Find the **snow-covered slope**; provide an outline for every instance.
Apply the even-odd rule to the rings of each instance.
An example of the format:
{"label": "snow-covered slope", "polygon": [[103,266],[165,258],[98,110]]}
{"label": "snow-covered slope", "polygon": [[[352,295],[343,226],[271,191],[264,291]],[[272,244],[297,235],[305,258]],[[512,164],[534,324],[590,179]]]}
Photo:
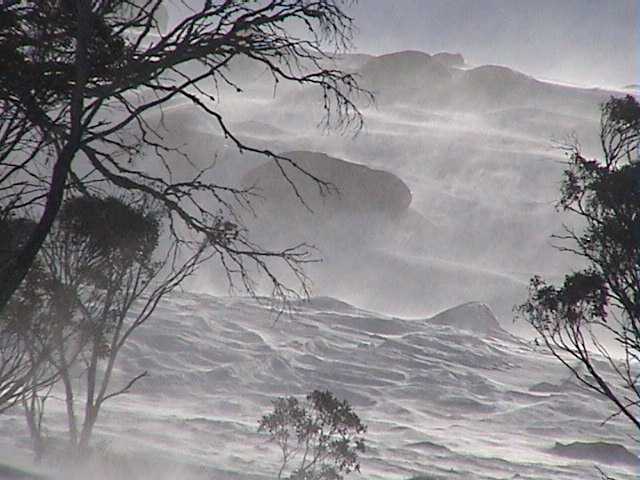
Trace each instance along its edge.
{"label": "snow-covered slope", "polygon": [[[576,135],[587,156],[598,156],[599,104],[613,92],[579,88],[542,81],[505,67],[461,65],[442,55],[407,51],[374,57],[359,57],[353,64],[363,84],[377,93],[376,105],[362,104],[365,125],[359,135],[321,135],[317,128],[322,114],[321,92],[297,88],[278,90],[277,96],[239,104],[224,100],[220,107],[238,123],[243,141],[279,152],[296,151],[321,152],[333,158],[393,174],[412,192],[409,212],[396,215],[392,222],[380,222],[367,213],[335,216],[329,221],[303,221],[276,208],[274,215],[245,215],[250,232],[260,241],[277,241],[279,246],[308,242],[317,246],[326,261],[309,269],[316,294],[334,296],[390,315],[425,316],[473,299],[490,305],[504,327],[513,328],[511,308],[525,297],[528,279],[536,273],[552,278],[577,266],[573,257],[560,254],[551,247],[550,235],[560,233],[568,218],[554,209],[566,157],[556,146]],[[227,165],[246,173],[263,161],[243,154],[233,160],[233,149],[226,148],[216,167],[224,180],[228,177]],[[368,178],[353,178],[372,191]],[[310,201],[315,199],[317,189],[307,189]],[[340,202],[338,197],[325,200],[328,204]],[[215,292],[225,291],[218,284]]]}
{"label": "snow-covered slope", "polygon": [[[284,180],[260,186],[253,210],[237,208],[251,237],[262,245],[280,248],[306,242],[317,247],[325,261],[308,269],[316,294],[337,297],[387,314],[423,317],[472,299],[489,305],[505,328],[512,329],[512,307],[525,299],[528,279],[536,273],[552,279],[577,266],[576,259],[553,250],[549,236],[560,233],[568,218],[554,209],[566,157],[556,146],[576,135],[587,157],[598,157],[599,104],[615,92],[574,87],[540,80],[501,65],[471,66],[459,55],[404,51],[379,56],[349,55],[338,57],[338,65],[357,73],[363,85],[378,93],[375,105],[360,102],[365,123],[358,135],[326,135],[317,125],[323,114],[320,91],[283,85],[275,89],[262,69],[244,58],[230,66],[244,92],[240,94],[221,87],[217,108],[244,144],[305,157],[313,155],[319,176],[342,186],[342,196],[321,197],[322,205],[311,213],[300,204]],[[212,120],[188,105],[176,104],[160,112],[148,112],[148,120],[167,129],[162,139],[190,155],[192,165],[178,154],[166,154],[176,179],[191,178],[198,168],[212,167],[202,178],[220,184],[243,187],[245,180],[270,173],[268,158],[247,152],[241,154]],[[190,288],[223,295],[228,290],[223,275],[210,265]],[[149,149],[141,161],[154,173],[166,172],[164,163]],[[317,186],[302,180],[300,188],[309,204],[320,203]],[[378,216],[380,210],[390,210],[394,215]]]}
{"label": "snow-covered slope", "polygon": [[[262,67],[240,59],[231,68],[245,92],[238,96],[222,87],[218,109],[244,144],[306,157],[324,178],[342,187],[343,197],[319,198],[314,184],[301,182],[307,200],[322,200],[315,216],[295,203],[293,192],[282,188],[283,181],[264,185],[255,209],[238,209],[254,240],[279,247],[308,242],[317,246],[325,261],[308,267],[314,294],[326,296],[296,305],[292,316],[278,316],[266,302],[191,294],[175,295],[161,304],[153,321],[141,329],[123,353],[116,383],[147,369],[150,373],[131,394],[108,403],[99,421],[95,442],[116,478],[148,479],[275,478],[278,454],[256,431],[257,421],[279,395],[303,395],[315,388],[327,388],[350,401],[369,425],[369,444],[361,478],[398,479],[596,479],[595,463],[620,480],[637,478],[637,445],[629,440],[630,430],[619,417],[601,425],[611,412],[607,403],[577,387],[563,366],[532,344],[512,336],[512,307],[525,299],[527,280],[536,273],[553,278],[574,267],[573,259],[552,249],[549,238],[568,219],[554,210],[565,156],[552,146],[576,134],[587,156],[598,156],[598,104],[613,93],[545,82],[502,66],[468,66],[460,55],[411,52],[377,56],[340,56],[338,64],[361,75],[362,84],[379,94],[376,105],[362,104],[365,126],[357,136],[322,135],[317,128],[321,112],[318,92],[280,85],[277,96]],[[166,153],[176,180],[192,177],[199,169],[211,167],[202,179],[238,187],[248,178],[264,177],[269,168],[266,157],[240,152],[211,119],[189,105],[176,103],[145,118],[160,128],[165,142],[190,156]],[[28,440],[19,411],[0,418],[0,464],[25,460]],[[204,292],[226,292],[225,276],[208,264],[187,288]],[[47,429],[55,441],[64,425],[59,394],[48,404],[53,415]],[[155,175],[165,172],[164,164],[151,149],[133,161]],[[389,315],[410,315],[410,320],[359,310],[345,301]]]}
{"label": "snow-covered slope", "polygon": [[[632,456],[637,448],[626,435],[632,432],[617,418],[602,426],[602,421],[611,413],[607,403],[567,381],[569,374],[553,358],[501,329],[491,311],[484,305],[471,302],[428,319],[407,320],[378,315],[327,297],[294,304],[291,315],[277,315],[269,303],[240,298],[221,298],[182,293],[161,303],[154,318],[138,331],[121,356],[116,383],[146,369],[151,374],[137,385],[133,392],[105,406],[96,431],[95,444],[122,479],[275,478],[279,454],[256,430],[258,418],[270,409],[271,401],[282,395],[303,395],[315,388],[327,389],[350,401],[369,427],[367,451],[362,462],[362,479],[406,479],[421,475],[430,479],[597,479],[596,464],[620,480],[635,478],[639,465]],[[27,450],[28,439],[18,412],[0,418],[0,463],[10,463]],[[63,406],[56,396],[49,404],[53,417],[47,428],[54,439],[63,429]],[[551,390],[538,388],[542,382],[558,387]]]}

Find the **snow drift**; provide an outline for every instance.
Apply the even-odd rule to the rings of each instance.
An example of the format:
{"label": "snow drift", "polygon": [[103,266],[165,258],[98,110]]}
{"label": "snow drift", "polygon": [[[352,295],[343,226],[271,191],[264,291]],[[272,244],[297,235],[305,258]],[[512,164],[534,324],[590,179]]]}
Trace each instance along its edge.
{"label": "snow drift", "polygon": [[[599,478],[592,465],[599,464],[611,475],[621,480],[633,480],[637,471],[627,436],[631,428],[618,417],[601,425],[610,412],[608,402],[583,390],[559,388],[556,392],[538,392],[529,388],[541,380],[559,386],[568,373],[553,357],[536,351],[535,346],[501,332],[490,312],[481,304],[461,305],[431,319],[405,319],[380,315],[326,296],[292,304],[291,315],[279,315],[267,299],[221,298],[183,293],[162,301],[153,319],[135,333],[119,361],[113,388],[145,369],[150,373],[133,391],[105,406],[96,429],[95,446],[108,461],[102,467],[114,475],[89,470],[91,478],[172,479],[271,479],[278,471],[278,451],[256,432],[258,418],[271,409],[271,401],[280,396],[305,394],[314,389],[328,389],[350,402],[368,426],[368,448],[361,462],[364,479],[407,479],[421,474],[429,478],[455,479],[540,478],[567,480]],[[0,418],[0,464],[24,461],[29,441],[19,410]],[[46,427],[52,442],[62,442],[64,407],[57,394],[48,403],[51,415]],[[574,443],[585,439],[585,431],[608,445]],[[57,471],[53,464],[42,467],[50,475]],[[74,478],[66,474],[56,478]]]}

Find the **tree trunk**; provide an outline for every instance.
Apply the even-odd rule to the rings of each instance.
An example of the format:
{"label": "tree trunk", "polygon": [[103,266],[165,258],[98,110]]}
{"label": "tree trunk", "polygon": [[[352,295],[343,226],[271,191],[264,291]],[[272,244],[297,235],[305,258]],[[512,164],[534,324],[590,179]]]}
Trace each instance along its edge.
{"label": "tree trunk", "polygon": [[98,406],[93,406],[86,411],[82,430],[78,446],[78,452],[81,456],[85,456],[89,450],[89,443],[92,435],[93,429],[97,420],[98,414]]}
{"label": "tree trunk", "polygon": [[[87,45],[92,28],[91,23],[91,2],[78,2],[78,30],[76,36],[75,75],[76,83],[71,95],[70,108],[70,129],[68,137],[59,152],[54,167],[44,209],[39,221],[29,239],[16,255],[14,260],[0,269],[0,312],[2,311],[24,279],[42,246],[61,207],[72,162],[81,146],[83,134],[83,128],[82,119],[84,111],[84,105],[85,87],[88,73],[87,60],[88,52]],[[41,125],[46,132],[52,125]]]}
{"label": "tree trunk", "polygon": [[16,257],[0,270],[0,311],[2,311],[14,293],[19,287],[29,270],[45,240],[51,228],[61,206],[64,194],[67,179],[72,161],[78,149],[69,143],[60,154],[54,168],[50,189],[47,198],[45,208],[37,225],[26,244],[18,253]]}
{"label": "tree trunk", "polygon": [[42,434],[42,428],[39,418],[40,413],[37,400],[37,393],[32,390],[30,400],[23,396],[22,401],[25,416],[29,430],[33,450],[36,463],[40,463],[44,454],[44,440]]}
{"label": "tree trunk", "polygon": [[84,420],[78,446],[78,453],[83,454],[88,453],[88,447],[92,432],[97,418],[98,410],[98,406],[96,402],[95,395],[97,375],[97,370],[99,358],[98,354],[100,343],[100,336],[96,334],[93,339],[90,363],[87,372],[87,388],[84,417]]}

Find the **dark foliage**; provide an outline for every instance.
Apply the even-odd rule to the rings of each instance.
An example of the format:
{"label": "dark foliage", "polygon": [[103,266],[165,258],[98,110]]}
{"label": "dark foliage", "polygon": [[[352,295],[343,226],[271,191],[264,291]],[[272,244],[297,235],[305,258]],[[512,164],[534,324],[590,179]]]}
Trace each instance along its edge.
{"label": "dark foliage", "polygon": [[282,453],[282,462],[278,477],[300,480],[340,480],[353,471],[360,472],[359,455],[364,452],[366,427],[346,400],[338,400],[331,392],[315,390],[307,396],[304,403],[293,397],[281,398],[274,402],[274,412],[264,416],[259,423],[259,431],[268,433],[273,441],[278,445]]}
{"label": "dark foliage", "polygon": [[[622,98],[612,98],[602,106],[601,140],[604,156],[603,160],[590,160],[583,157],[577,147],[572,147],[569,167],[565,173],[559,207],[578,216],[585,226],[580,232],[567,228],[565,234],[556,237],[563,241],[560,250],[575,254],[587,263],[585,269],[567,274],[561,287],[546,284],[540,277],[531,279],[528,301],[518,308],[518,313],[534,327],[554,354],[569,367],[582,383],[605,396],[614,403],[618,410],[640,430],[640,166],[638,142],[640,138],[640,105],[632,96]],[[612,354],[600,339],[607,332],[622,351],[622,356]],[[613,376],[607,376],[596,360],[595,353],[600,353],[607,362],[609,371]]]}
{"label": "dark foliage", "polygon": [[151,260],[151,256],[157,247],[160,236],[160,224],[157,213],[150,211],[142,206],[135,206],[114,197],[75,197],[65,202],[60,212],[59,219],[60,226],[69,234],[71,241],[85,240],[89,247],[97,251],[107,261],[114,261],[117,256],[124,262],[146,262]]}
{"label": "dark foliage", "polygon": [[[46,353],[49,343],[48,339],[55,319],[48,312],[52,299],[52,282],[41,262],[37,260],[31,267],[22,286],[15,293],[5,309],[0,312],[0,412],[10,407],[23,396],[24,392],[33,385],[43,389],[54,382],[57,376],[51,369],[41,368],[45,361]],[[5,261],[17,252],[21,245],[25,242],[33,228],[33,222],[25,219],[6,218],[0,221],[0,262]]]}
{"label": "dark foliage", "polygon": [[54,107],[70,98],[77,80],[75,39],[81,22],[87,23],[91,29],[91,35],[86,37],[86,81],[88,86],[97,86],[122,74],[120,70],[124,65],[126,43],[123,32],[113,31],[110,17],[116,15],[124,2],[100,2],[105,5],[99,10],[85,10],[77,8],[74,1],[40,0],[18,2],[14,7],[0,10],[0,63],[12,74],[0,76],[0,98],[21,103],[24,110],[30,114],[44,114],[50,107]]}
{"label": "dark foliage", "polygon": [[[108,196],[77,196],[65,201],[46,241],[24,282],[1,313],[2,338],[0,344],[0,386],[12,396],[0,396],[0,410],[21,399],[37,458],[44,454],[46,442],[43,434],[44,406],[53,382],[59,382],[65,393],[69,447],[72,454],[87,454],[93,430],[103,404],[111,398],[128,392],[147,372],[142,372],[115,388],[111,381],[118,354],[133,332],[148,320],[162,297],[178,286],[186,276],[192,273],[203,257],[201,251],[182,261],[176,261],[176,244],[171,242],[161,248],[159,243],[166,212],[155,208],[153,202],[144,197],[129,196],[123,198]],[[17,227],[33,229],[33,223],[19,220],[4,222],[14,226],[15,233],[5,236],[15,248],[16,239],[26,238]],[[3,376],[5,370],[13,375]]]}

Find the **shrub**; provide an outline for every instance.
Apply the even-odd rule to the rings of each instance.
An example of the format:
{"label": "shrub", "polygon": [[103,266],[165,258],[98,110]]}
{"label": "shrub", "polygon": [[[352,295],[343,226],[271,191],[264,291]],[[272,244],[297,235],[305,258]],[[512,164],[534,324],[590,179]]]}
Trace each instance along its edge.
{"label": "shrub", "polygon": [[294,480],[342,480],[344,476],[354,471],[360,472],[359,455],[365,451],[365,436],[367,428],[346,400],[338,400],[331,392],[315,390],[301,402],[294,397],[280,398],[274,402],[274,412],[262,417],[259,423],[259,432],[266,432],[281,450],[282,458],[278,479],[287,478]]}

